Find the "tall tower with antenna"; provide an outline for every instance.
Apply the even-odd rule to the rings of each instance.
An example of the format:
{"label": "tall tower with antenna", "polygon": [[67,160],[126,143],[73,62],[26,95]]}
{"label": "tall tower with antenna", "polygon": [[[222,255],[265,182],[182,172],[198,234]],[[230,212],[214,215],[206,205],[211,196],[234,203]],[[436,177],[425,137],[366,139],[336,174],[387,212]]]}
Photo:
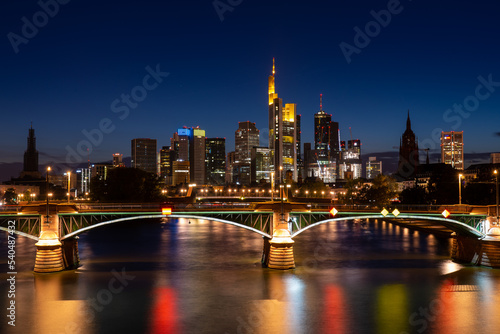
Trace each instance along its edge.
{"label": "tall tower with antenna", "polygon": [[274,164],[273,168],[276,176],[276,181],[284,180],[287,174],[291,172],[293,181],[297,181],[298,176],[297,165],[297,149],[296,144],[297,140],[296,111],[296,104],[292,103],[283,105],[283,102],[276,92],[275,81],[275,75],[276,71],[275,60],[273,57],[273,64],[272,75],[269,76],[268,81],[269,110],[268,114],[269,126],[269,147],[272,151]]}

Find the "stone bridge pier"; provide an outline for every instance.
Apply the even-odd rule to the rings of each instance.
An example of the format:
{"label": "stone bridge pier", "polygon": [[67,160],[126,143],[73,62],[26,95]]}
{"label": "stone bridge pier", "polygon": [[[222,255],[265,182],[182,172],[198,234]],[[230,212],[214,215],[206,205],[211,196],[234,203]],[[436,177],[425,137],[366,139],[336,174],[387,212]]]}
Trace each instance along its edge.
{"label": "stone bridge pier", "polygon": [[273,213],[272,230],[272,239],[264,239],[264,246],[262,262],[263,266],[273,269],[281,269],[283,270],[296,268],[295,267],[293,248],[294,241],[292,240],[289,228],[289,213],[294,209],[305,209],[304,205],[285,202],[275,202],[271,203],[264,203],[256,209],[272,209]]}
{"label": "stone bridge pier", "polygon": [[78,243],[77,238],[65,240],[61,242],[60,237],[60,231],[59,218],[56,205],[49,205],[48,216],[47,215],[47,205],[41,205],[38,212],[42,215],[39,241],[35,244],[37,248],[36,253],[34,272],[39,273],[47,273],[61,271],[67,269],[73,269],[79,266],[79,262]]}

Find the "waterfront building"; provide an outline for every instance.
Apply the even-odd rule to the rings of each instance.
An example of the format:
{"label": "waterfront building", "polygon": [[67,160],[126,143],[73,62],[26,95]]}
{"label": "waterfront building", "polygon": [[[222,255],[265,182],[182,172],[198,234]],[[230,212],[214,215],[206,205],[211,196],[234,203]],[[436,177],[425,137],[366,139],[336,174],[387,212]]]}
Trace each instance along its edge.
{"label": "waterfront building", "polygon": [[441,134],[441,161],[446,164],[450,165],[456,169],[460,170],[464,170],[464,163],[463,140],[463,131],[451,131],[447,132],[443,131]]}
{"label": "waterfront building", "polygon": [[157,143],[156,139],[142,138],[137,138],[131,140],[131,167],[140,169],[150,173],[157,174]]}

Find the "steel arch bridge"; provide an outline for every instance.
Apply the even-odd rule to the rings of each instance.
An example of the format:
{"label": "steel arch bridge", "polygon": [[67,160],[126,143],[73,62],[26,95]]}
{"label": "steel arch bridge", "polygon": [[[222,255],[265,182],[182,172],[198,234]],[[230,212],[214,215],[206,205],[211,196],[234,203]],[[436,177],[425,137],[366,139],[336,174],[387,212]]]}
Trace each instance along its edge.
{"label": "steel arch bridge", "polygon": [[[95,228],[106,225],[134,220],[146,219],[178,218],[211,220],[240,227],[261,235],[267,238],[272,238],[272,227],[273,211],[200,211],[196,212],[175,212],[169,216],[155,212],[105,212],[83,213],[65,213],[59,214],[60,230],[60,240],[68,239]],[[463,236],[477,238],[482,238],[486,235],[481,230],[486,215],[453,215],[454,219],[444,218],[438,214],[416,214],[402,213],[397,216],[377,214],[370,212],[351,212],[339,213],[334,217],[328,212],[290,212],[289,228],[292,238],[315,226],[333,221],[361,219],[383,219],[391,221],[406,221],[411,228],[411,222],[424,220],[434,222],[447,228]],[[9,220],[18,222],[14,233],[37,240],[41,230],[42,216],[38,214],[31,215],[0,215],[0,230],[8,231],[7,226]]]}

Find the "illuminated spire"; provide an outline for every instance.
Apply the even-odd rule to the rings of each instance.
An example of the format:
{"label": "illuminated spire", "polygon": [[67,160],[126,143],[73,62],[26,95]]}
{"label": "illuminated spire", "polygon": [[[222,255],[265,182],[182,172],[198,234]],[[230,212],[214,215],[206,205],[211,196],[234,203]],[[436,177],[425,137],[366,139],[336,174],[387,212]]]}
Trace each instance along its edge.
{"label": "illuminated spire", "polygon": [[322,94],[320,94],[320,111],[323,111],[322,106]]}
{"label": "illuminated spire", "polygon": [[275,91],[275,80],[274,76],[275,72],[275,59],[273,56],[273,66],[272,75],[269,76],[268,81],[268,89],[269,101],[269,105],[273,104],[274,99],[278,97],[278,96]]}

